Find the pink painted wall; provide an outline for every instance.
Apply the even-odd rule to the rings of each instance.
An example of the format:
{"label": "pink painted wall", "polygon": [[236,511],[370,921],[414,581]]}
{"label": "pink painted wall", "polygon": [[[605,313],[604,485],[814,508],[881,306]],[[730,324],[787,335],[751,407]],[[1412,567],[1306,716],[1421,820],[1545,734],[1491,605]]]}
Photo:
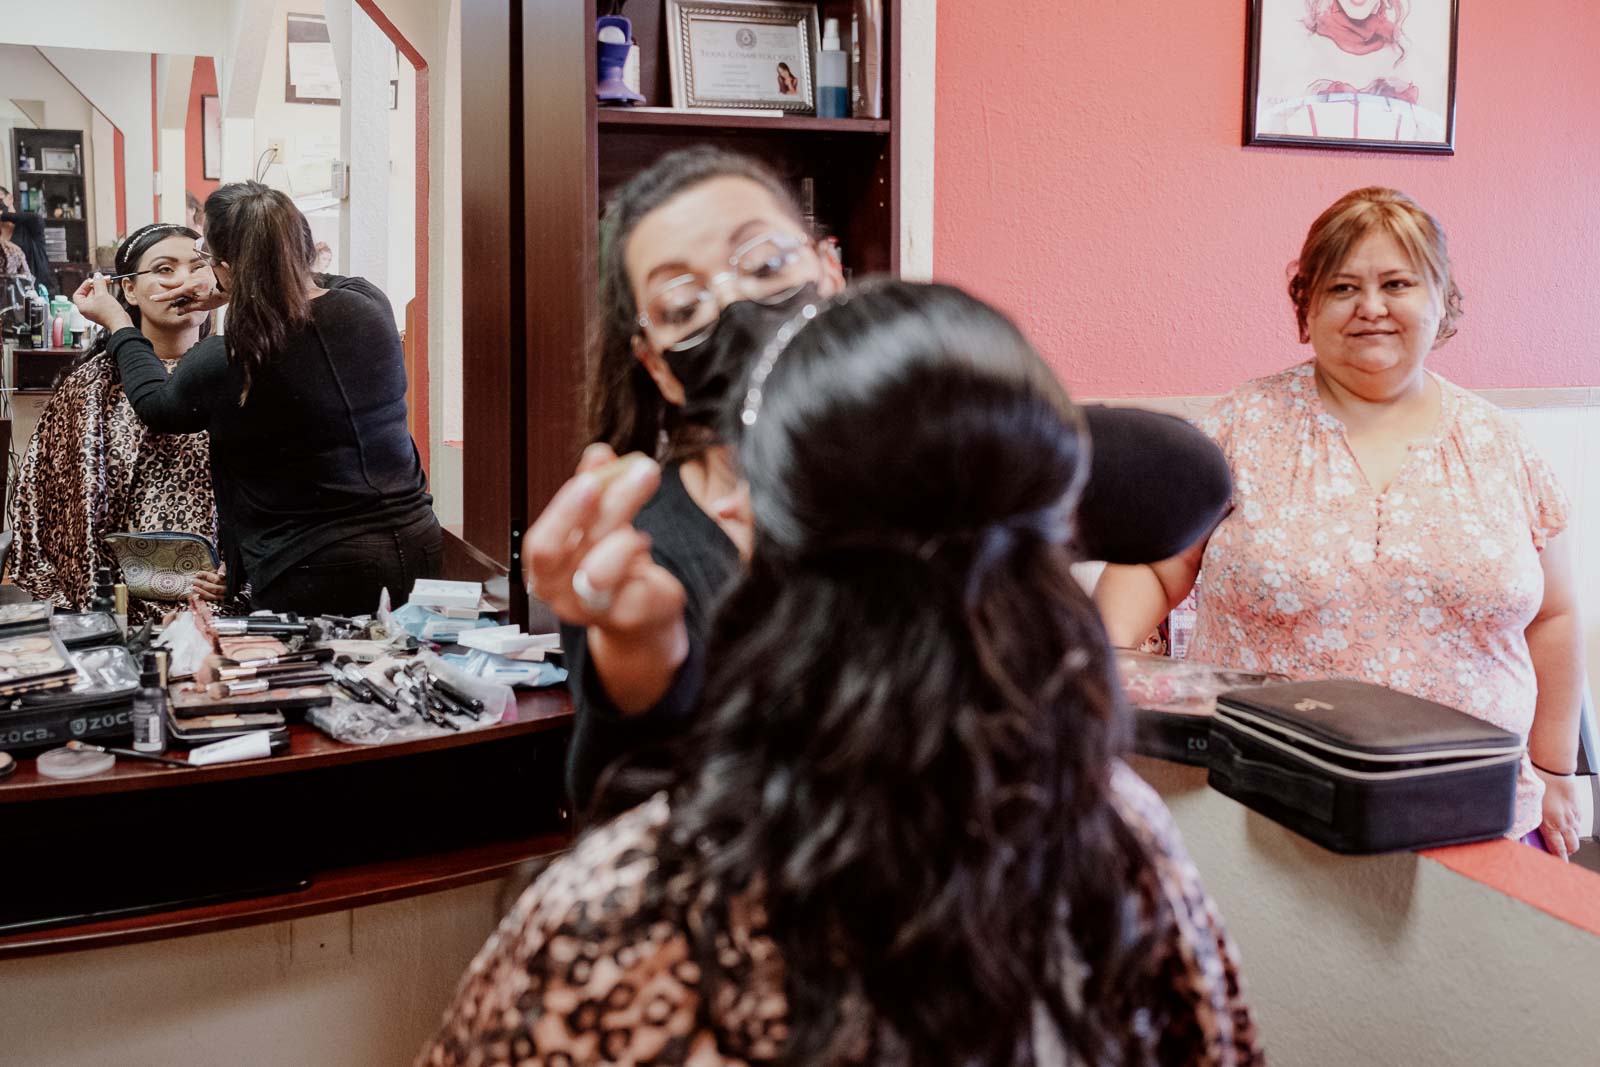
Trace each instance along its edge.
{"label": "pink painted wall", "polygon": [[1342,193],[1364,184],[1396,185],[1438,216],[1448,233],[1467,312],[1459,335],[1429,359],[1434,370],[1470,388],[1600,384],[1600,119],[1600,16],[1591,0],[1550,0],[1540,5],[1461,3],[1454,157],[1241,147],[1247,3],[1146,0],[1100,3],[1018,0],[1003,5],[956,0],[938,6],[935,268],[940,278],[966,286],[1013,314],[1075,393],[1086,396],[1211,394],[1310,356],[1297,341],[1284,275],[1314,217]]}

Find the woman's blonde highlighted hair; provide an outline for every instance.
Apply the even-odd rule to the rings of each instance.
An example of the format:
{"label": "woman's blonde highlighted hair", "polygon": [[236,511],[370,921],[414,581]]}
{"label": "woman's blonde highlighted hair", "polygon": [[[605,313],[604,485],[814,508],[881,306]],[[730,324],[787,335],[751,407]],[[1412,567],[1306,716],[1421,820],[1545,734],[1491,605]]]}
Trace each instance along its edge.
{"label": "woman's blonde highlighted hair", "polygon": [[1406,253],[1418,271],[1427,278],[1440,305],[1440,319],[1435,348],[1454,336],[1462,311],[1462,295],[1453,278],[1445,234],[1435,219],[1404,192],[1374,185],[1349,192],[1324,211],[1311,226],[1297,260],[1292,266],[1288,292],[1295,309],[1301,343],[1309,342],[1308,320],[1323,296],[1327,280],[1339,270],[1357,244],[1375,229],[1384,229]]}

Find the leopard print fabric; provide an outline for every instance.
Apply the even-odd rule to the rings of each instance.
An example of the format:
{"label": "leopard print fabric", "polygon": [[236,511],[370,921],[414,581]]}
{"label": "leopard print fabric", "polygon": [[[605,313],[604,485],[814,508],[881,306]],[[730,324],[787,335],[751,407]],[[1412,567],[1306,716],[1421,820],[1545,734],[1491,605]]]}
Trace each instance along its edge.
{"label": "leopard print fabric", "polygon": [[31,279],[31,273],[28,267],[25,254],[19,246],[8,240],[0,238],[0,273],[14,276],[21,275],[26,275]]}
{"label": "leopard print fabric", "polygon": [[[593,1064],[735,1067],[776,1061],[786,1038],[784,976],[758,902],[745,899],[733,909],[732,936],[717,949],[736,991],[708,1004],[687,932],[694,918],[655,886],[655,847],[670,811],[664,794],[581,838],[572,852],[552,865],[524,894],[468,968],[441,1029],[418,1058],[418,1067],[572,1067]],[[1162,1064],[1240,1067],[1264,1063],[1240,984],[1237,955],[1159,797],[1129,769],[1119,763],[1113,777],[1115,807],[1145,847],[1154,864],[1139,893],[1160,948],[1160,965],[1170,991],[1168,1031],[1160,1037],[1158,1056]],[[862,1035],[850,1034],[851,1062],[869,1063],[877,1059],[864,1026]],[[1040,1051],[1056,1044],[1041,1037]]]}
{"label": "leopard print fabric", "polygon": [[[42,411],[24,457],[7,518],[15,536],[10,569],[13,582],[39,600],[50,601],[63,610],[86,611],[93,596],[94,572],[101,566],[118,573],[115,556],[103,539],[110,532],[171,530],[200,534],[216,541],[217,527],[207,434],[165,435],[152,433],[139,420],[123,392],[114,361],[106,354],[91,357],[64,378]],[[183,605],[129,599],[129,624],[134,625]]]}

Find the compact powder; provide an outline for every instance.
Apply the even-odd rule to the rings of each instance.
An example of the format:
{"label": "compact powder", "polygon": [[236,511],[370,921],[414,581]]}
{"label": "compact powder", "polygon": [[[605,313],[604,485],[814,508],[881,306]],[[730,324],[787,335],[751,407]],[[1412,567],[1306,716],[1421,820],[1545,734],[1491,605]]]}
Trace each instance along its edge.
{"label": "compact powder", "polygon": [[41,754],[36,761],[37,771],[41,776],[56,779],[76,779],[99,774],[111,769],[116,762],[114,754],[83,750],[59,748]]}
{"label": "compact powder", "polygon": [[0,752],[0,781],[7,779],[16,771],[17,763],[15,759],[8,753],[4,752]]}

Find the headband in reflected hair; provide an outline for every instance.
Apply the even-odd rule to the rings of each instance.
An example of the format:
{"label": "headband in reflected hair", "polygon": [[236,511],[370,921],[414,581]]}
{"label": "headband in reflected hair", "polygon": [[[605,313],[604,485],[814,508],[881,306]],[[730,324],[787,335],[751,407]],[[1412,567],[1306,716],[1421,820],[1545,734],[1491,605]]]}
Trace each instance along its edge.
{"label": "headband in reflected hair", "polygon": [[848,294],[842,293],[830,300],[806,305],[779,329],[763,351],[762,355],[752,370],[739,421],[746,429],[753,427],[758,417],[763,398],[763,389],[776,364],[795,336],[826,307],[848,302]]}
{"label": "headband in reflected hair", "polygon": [[183,236],[199,241],[200,234],[187,226],[169,223],[152,223],[138,229],[126,237],[116,253],[114,271],[118,275],[129,273],[137,269],[138,262],[146,251],[161,241],[173,236]]}

